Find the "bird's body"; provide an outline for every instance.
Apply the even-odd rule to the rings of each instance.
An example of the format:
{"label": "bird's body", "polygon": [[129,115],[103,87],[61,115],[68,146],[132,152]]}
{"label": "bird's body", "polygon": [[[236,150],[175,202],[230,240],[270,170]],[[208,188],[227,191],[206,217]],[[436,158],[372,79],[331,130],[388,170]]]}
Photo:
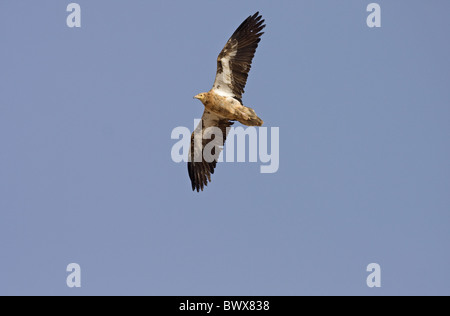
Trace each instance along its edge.
{"label": "bird's body", "polygon": [[[202,102],[205,108],[201,121],[191,136],[191,147],[189,155],[188,170],[192,185],[192,190],[202,191],[211,179],[211,174],[213,173],[230,127],[236,120],[247,126],[260,126],[264,123],[256,114],[254,110],[242,104],[242,96],[254,55],[265,26],[261,16],[257,13],[252,16],[248,17],[235,31],[219,55],[217,61],[217,72],[213,87],[209,92],[201,93],[194,97]],[[213,147],[210,153],[205,153],[204,149]],[[216,128],[216,132],[211,132],[211,128]]]}
{"label": "bird's body", "polygon": [[222,118],[234,121],[238,121],[243,124],[247,126],[261,126],[263,122],[256,114],[254,110],[248,107],[242,105],[240,101],[232,97],[219,95],[218,93],[213,90],[203,94],[205,96],[200,99],[205,107],[205,111],[213,113]]}

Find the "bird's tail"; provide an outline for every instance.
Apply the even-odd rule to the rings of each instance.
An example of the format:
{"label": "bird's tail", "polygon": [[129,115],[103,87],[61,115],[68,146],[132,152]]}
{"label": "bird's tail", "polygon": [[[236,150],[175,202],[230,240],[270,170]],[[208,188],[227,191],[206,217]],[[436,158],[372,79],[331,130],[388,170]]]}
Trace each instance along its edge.
{"label": "bird's tail", "polygon": [[262,126],[263,124],[263,120],[259,118],[253,109],[248,107],[243,106],[240,110],[239,108],[239,114],[237,120],[244,125],[249,126]]}

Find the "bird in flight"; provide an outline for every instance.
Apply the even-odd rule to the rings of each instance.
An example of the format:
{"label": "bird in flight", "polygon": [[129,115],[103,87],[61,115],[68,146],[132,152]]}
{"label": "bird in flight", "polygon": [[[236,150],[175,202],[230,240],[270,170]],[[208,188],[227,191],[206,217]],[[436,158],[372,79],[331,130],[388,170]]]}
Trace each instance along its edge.
{"label": "bird in flight", "polygon": [[260,126],[264,123],[256,114],[254,110],[242,104],[242,98],[253,58],[265,26],[262,16],[258,12],[252,16],[249,16],[236,30],[227,42],[217,59],[217,71],[213,88],[208,92],[198,94],[194,97],[202,102],[205,108],[200,122],[191,136],[191,145],[188,160],[188,171],[193,190],[201,191],[210,181],[227,136],[230,127],[236,120],[247,126]]}

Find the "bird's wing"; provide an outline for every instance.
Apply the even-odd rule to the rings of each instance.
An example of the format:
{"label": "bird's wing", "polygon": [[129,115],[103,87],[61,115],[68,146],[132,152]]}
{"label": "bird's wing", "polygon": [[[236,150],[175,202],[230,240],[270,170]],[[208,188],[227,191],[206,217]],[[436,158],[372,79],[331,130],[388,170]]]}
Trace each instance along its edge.
{"label": "bird's wing", "polygon": [[223,148],[229,129],[233,122],[222,118],[213,113],[205,110],[201,120],[191,136],[191,146],[188,159],[188,171],[192,186],[192,190],[203,191],[204,187],[211,181],[211,174],[213,174],[220,154]]}
{"label": "bird's wing", "polygon": [[264,21],[258,11],[254,16],[249,16],[235,31],[219,55],[217,61],[217,71],[213,89],[217,94],[225,96],[230,96],[235,98],[242,102],[242,97],[254,55],[263,32],[261,32],[265,27]]}

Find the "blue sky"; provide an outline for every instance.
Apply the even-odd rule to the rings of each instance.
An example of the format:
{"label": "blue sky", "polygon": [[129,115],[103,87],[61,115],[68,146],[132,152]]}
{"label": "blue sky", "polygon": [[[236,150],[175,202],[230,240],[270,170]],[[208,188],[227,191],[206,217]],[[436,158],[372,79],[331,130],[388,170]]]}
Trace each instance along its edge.
{"label": "blue sky", "polygon": [[[450,295],[450,229],[450,151],[449,147],[450,125],[450,57],[448,1],[380,1],[382,28],[371,29],[366,26],[366,6],[372,1],[227,1],[226,5],[219,1],[78,1],[82,10],[82,28],[73,30],[66,26],[66,2],[57,0],[23,1],[0,1],[0,244],[0,295],[433,295]],[[204,107],[192,96],[211,88],[216,70],[216,57],[235,28],[248,16],[259,10],[268,23],[249,76],[244,103],[254,108],[267,127],[280,128],[280,168],[276,174],[261,174],[257,163],[220,163],[211,183],[203,193],[192,192],[185,164],[171,161],[171,131],[178,126],[192,127],[194,118],[200,117]],[[66,286],[66,265],[75,262],[82,268],[82,289],[71,289]],[[382,289],[369,289],[366,284],[366,265],[375,262],[382,268]]]}

